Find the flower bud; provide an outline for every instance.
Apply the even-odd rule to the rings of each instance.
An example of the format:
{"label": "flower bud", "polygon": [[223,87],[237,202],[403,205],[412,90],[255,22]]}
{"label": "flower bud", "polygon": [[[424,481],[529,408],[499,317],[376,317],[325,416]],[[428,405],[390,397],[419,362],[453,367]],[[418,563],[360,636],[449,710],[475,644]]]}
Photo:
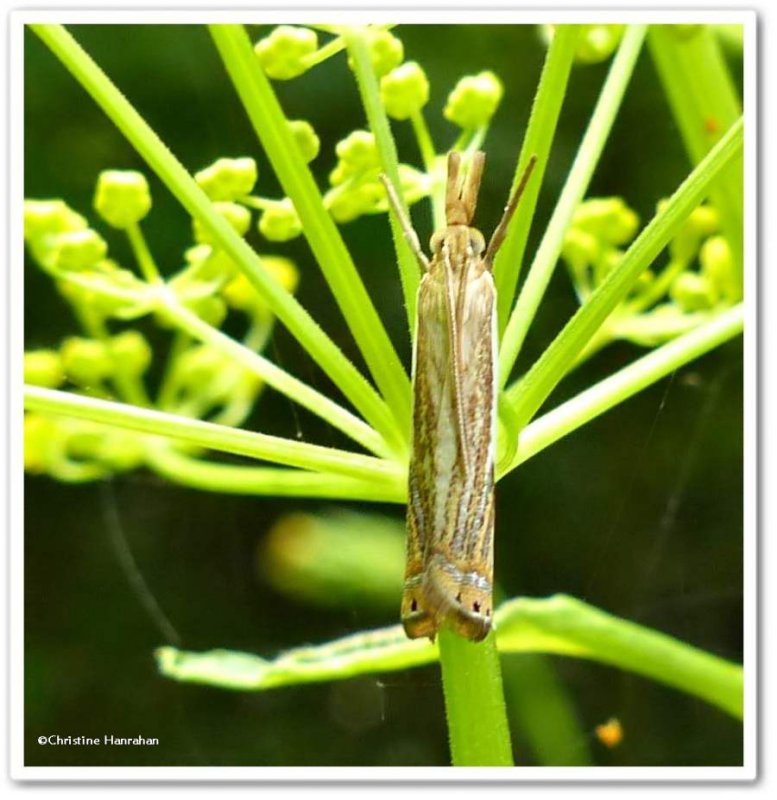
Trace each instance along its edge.
{"label": "flower bud", "polygon": [[287,80],[303,74],[308,68],[306,57],[312,55],[318,47],[317,35],[313,29],[284,25],[275,28],[270,35],[258,41],[254,48],[256,54],[263,69],[268,77],[278,80]]}
{"label": "flower bud", "polygon": [[364,214],[376,211],[385,200],[385,191],[381,184],[373,181],[361,184],[346,191],[334,191],[325,197],[325,205],[335,221],[342,224],[353,220]]}
{"label": "flower bud", "polygon": [[61,200],[24,200],[24,238],[28,241],[33,241],[39,238],[68,231],[73,231],[88,228],[88,223],[86,219],[71,209]]}
{"label": "flower bud", "polygon": [[220,297],[212,296],[205,296],[193,300],[185,301],[185,305],[206,323],[216,328],[220,327],[226,316],[227,312],[227,308],[225,303]]}
{"label": "flower bud", "polygon": [[446,119],[465,129],[474,129],[486,125],[492,117],[501,100],[503,93],[503,86],[500,80],[493,72],[485,71],[476,75],[463,77],[450,94],[443,112]]}
{"label": "flower bud", "polygon": [[271,241],[286,241],[299,236],[302,231],[302,224],[290,199],[285,198],[264,211],[258,223],[258,229],[265,238]]}
{"label": "flower bud", "polygon": [[[250,211],[245,207],[235,203],[229,202],[215,202],[213,205],[214,210],[226,219],[234,230],[241,236],[245,235],[250,227],[251,217]],[[210,231],[198,218],[193,218],[193,235],[196,242],[213,245],[215,244],[214,240]]]}
{"label": "flower bud", "polygon": [[702,270],[702,274],[706,277],[719,293],[728,299],[733,300],[737,294],[737,288],[733,260],[730,247],[727,240],[722,236],[713,236],[706,240],[700,249],[699,258]]}
{"label": "flower bud", "polygon": [[632,239],[638,227],[639,219],[636,213],[626,205],[621,197],[590,198],[578,206],[573,215],[573,226],[589,232],[607,244],[620,245],[627,243]]}
{"label": "flower bud", "polygon": [[152,204],[148,183],[144,175],[140,172],[128,170],[105,170],[99,174],[93,204],[95,209],[108,224],[119,229],[125,229],[137,223],[147,215]]}
{"label": "flower bud", "polygon": [[117,369],[120,369],[123,373],[138,376],[142,375],[148,368],[152,359],[152,351],[148,342],[142,334],[134,330],[127,330],[118,335],[113,337],[110,343],[110,351]]}
{"label": "flower bud", "polygon": [[306,163],[313,161],[319,153],[320,149],[320,141],[312,125],[307,120],[291,120],[289,123],[292,133]]}
{"label": "flower bud", "polygon": [[95,267],[105,256],[107,252],[107,244],[97,232],[91,229],[87,229],[72,231],[59,234],[56,238],[53,251],[53,260],[56,268],[65,271],[84,271]]}
{"label": "flower bud", "polygon": [[45,473],[50,459],[50,452],[57,435],[57,424],[55,419],[27,411],[24,415],[23,431],[24,443],[24,471],[36,474]]}
{"label": "flower bud", "polygon": [[601,62],[610,57],[619,45],[625,29],[625,25],[583,25],[576,49],[575,58],[578,63],[592,64]]}
{"label": "flower bud", "polygon": [[[238,273],[232,280],[223,287],[221,294],[230,307],[237,309],[249,314],[254,314],[259,309],[264,310],[268,307],[253,285],[243,273]],[[298,281],[298,272],[294,263],[290,260],[281,256],[261,256],[262,267],[271,273],[282,286],[291,294],[295,291]]]}
{"label": "flower bud", "polygon": [[366,130],[355,130],[336,144],[335,151],[340,161],[347,165],[350,174],[355,174],[379,167],[380,160],[374,135]]}
{"label": "flower bud", "polygon": [[69,379],[74,383],[85,387],[98,385],[113,373],[114,365],[111,357],[104,343],[100,341],[78,337],[70,337],[63,342],[60,352],[64,369]]}
{"label": "flower bud", "polygon": [[717,300],[717,293],[714,287],[707,278],[695,272],[688,271],[680,274],[672,283],[669,294],[678,306],[686,313],[710,309]]}
{"label": "flower bud", "polygon": [[24,352],[24,383],[49,388],[56,388],[62,384],[64,377],[62,362],[59,352],[52,350],[36,350]]}
{"label": "flower bud", "polygon": [[429,84],[423,69],[415,62],[406,62],[383,77],[380,82],[380,93],[382,102],[389,116],[398,120],[405,120],[417,112],[429,101]]}
{"label": "flower bud", "polygon": [[248,157],[238,158],[221,158],[195,174],[195,180],[212,201],[233,201],[250,194],[254,187],[257,179],[257,167],[255,159]]}
{"label": "flower bud", "polygon": [[[401,41],[389,31],[372,28],[367,28],[368,39],[367,43],[371,64],[378,79],[389,72],[401,63],[404,56],[404,47]],[[355,69],[353,59],[349,56],[348,65],[351,70]]]}

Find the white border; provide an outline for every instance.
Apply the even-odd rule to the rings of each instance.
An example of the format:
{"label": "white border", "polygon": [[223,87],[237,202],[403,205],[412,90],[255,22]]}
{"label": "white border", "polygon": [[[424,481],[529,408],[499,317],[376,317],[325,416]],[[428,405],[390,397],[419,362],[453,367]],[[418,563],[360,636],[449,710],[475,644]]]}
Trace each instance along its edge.
{"label": "white border", "polygon": [[745,250],[746,260],[745,343],[745,572],[745,742],[743,767],[567,768],[522,767],[514,771],[492,768],[372,768],[316,768],[292,767],[222,768],[163,767],[154,768],[58,767],[24,767],[23,762],[23,530],[22,477],[22,333],[23,285],[20,271],[10,270],[9,346],[10,392],[10,505],[11,542],[10,597],[11,662],[10,773],[13,779],[27,781],[279,781],[306,782],[355,780],[436,782],[469,780],[509,782],[694,781],[748,781],[756,777],[757,660],[756,575],[756,294],[756,17],[753,11],[667,10],[520,10],[493,7],[512,4],[491,1],[492,8],[451,8],[452,3],[427,3],[423,10],[401,0],[391,9],[296,9],[211,11],[182,6],[177,10],[138,9],[128,10],[20,10],[10,14],[10,210],[10,265],[23,264],[21,219],[23,127],[23,25],[32,22],[127,24],[131,23],[276,22],[310,21],[311,13],[332,21],[389,21],[409,23],[532,23],[553,21],[576,22],[699,22],[733,23],[745,25]]}

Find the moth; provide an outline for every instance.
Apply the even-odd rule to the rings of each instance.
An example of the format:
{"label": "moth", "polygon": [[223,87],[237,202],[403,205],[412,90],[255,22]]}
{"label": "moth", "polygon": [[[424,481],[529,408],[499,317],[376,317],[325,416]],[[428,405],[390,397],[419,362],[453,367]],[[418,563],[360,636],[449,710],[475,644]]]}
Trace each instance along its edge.
{"label": "moth", "polygon": [[390,182],[383,176],[386,193],[423,272],[418,292],[416,335],[413,354],[413,435],[409,471],[406,567],[401,609],[401,621],[408,638],[429,637],[432,641],[444,624],[471,641],[482,641],[491,630],[494,534],[494,467],[496,436],[497,358],[496,297],[492,266],[537,158],[532,157],[487,246],[481,232],[472,226],[485,162],[485,153],[475,152],[465,175],[460,152],[449,153],[445,203],[446,227],[430,238],[431,260],[427,258]]}

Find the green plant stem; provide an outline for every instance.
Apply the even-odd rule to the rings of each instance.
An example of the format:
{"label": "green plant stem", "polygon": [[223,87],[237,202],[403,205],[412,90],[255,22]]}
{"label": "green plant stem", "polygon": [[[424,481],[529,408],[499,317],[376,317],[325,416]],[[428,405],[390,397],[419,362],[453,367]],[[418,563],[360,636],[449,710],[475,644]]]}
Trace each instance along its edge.
{"label": "green plant stem", "polygon": [[160,283],[162,279],[157,266],[149,249],[141,228],[138,222],[127,227],[126,232],[137,263],[140,270],[145,279],[149,283]]}
{"label": "green plant stem", "polygon": [[[721,137],[737,120],[741,113],[741,105],[718,40],[710,26],[701,26],[690,35],[681,35],[672,25],[655,25],[650,28],[648,45],[672,111],[681,133],[692,164],[699,163]],[[737,277],[738,300],[742,297],[743,281],[743,162],[740,157],[730,165],[711,189],[710,196],[712,203],[719,211],[722,229],[729,243]]]}
{"label": "green plant stem", "polygon": [[452,761],[454,766],[514,766],[503,691],[499,657],[493,632],[481,643],[473,643],[446,629],[439,631],[439,651],[442,674]]}
{"label": "green plant stem", "polygon": [[431,135],[422,109],[411,114],[410,120],[418,145],[424,168],[430,174],[434,169],[437,156]]}
{"label": "green plant stem", "polygon": [[193,338],[208,344],[223,353],[250,372],[257,375],[268,384],[300,405],[328,422],[370,451],[385,457],[391,453],[380,435],[360,419],[344,409],[329,398],[283,370],[267,359],[202,320],[194,313],[179,303],[173,292],[167,290],[158,292],[157,310],[170,322]]}
{"label": "green plant stem", "polygon": [[335,474],[269,467],[256,467],[217,463],[185,455],[165,443],[159,446],[147,448],[145,463],[160,475],[176,483],[201,490],[229,494],[351,500],[378,502],[403,503],[406,495],[402,483],[366,481]]}
{"label": "green plant stem", "polygon": [[547,52],[512,184],[512,192],[517,187],[530,157],[534,155],[537,159],[532,176],[521,199],[520,209],[515,215],[507,236],[494,262],[494,278],[497,291],[499,328],[500,337],[504,332],[520,274],[527,241],[563,101],[565,97],[580,30],[578,25],[559,25]]}
{"label": "green plant stem", "polygon": [[265,460],[285,465],[400,486],[405,480],[404,470],[395,463],[353,453],[243,430],[179,416],[160,411],[78,395],[74,393],[25,385],[24,400],[25,408],[32,411],[78,418],[173,439],[203,448]]}
{"label": "green plant stem", "polygon": [[[394,187],[400,187],[397,151],[386,113],[380,98],[380,92],[369,51],[366,28],[351,26],[343,31],[369,125],[375,139],[383,171]],[[401,225],[395,214],[390,212],[389,217],[399,269],[411,340],[414,334],[417,294],[420,277],[417,261],[403,233]],[[406,216],[408,209],[402,194],[397,192]]]}
{"label": "green plant stem", "polygon": [[224,64],[256,133],[270,160],[283,189],[292,201],[302,223],[303,231],[337,303],[374,379],[391,410],[405,451],[408,447],[410,427],[410,381],[388,336],[337,227],[324,206],[320,192],[292,134],[287,120],[268,80],[259,66],[246,31],[239,25],[212,25],[209,29]]}
{"label": "green plant stem", "polygon": [[515,457],[500,477],[573,431],[689,362],[742,333],[744,321],[744,308],[740,303],[692,331],[654,350],[535,420],[522,430]]}
{"label": "green plant stem", "polygon": [[[407,431],[398,427],[389,407],[297,301],[262,264],[260,258],[221,215],[215,212],[209,199],[175,157],[105,74],[61,25],[34,24],[30,26],[93,98],[191,215],[197,218],[210,233],[216,243],[237,263],[280,321],[294,336],[370,424],[398,454],[406,452]],[[289,136],[284,146],[294,139]]]}
{"label": "green plant stem", "polygon": [[710,186],[721,172],[740,154],[743,143],[743,128],[741,119],[692,172],[630,246],[619,264],[596,289],[516,386],[508,390],[508,399],[511,404],[519,430],[530,420],[557,384],[573,365],[579,354],[619,302],[623,300],[639,276],[652,262],[680,228],[691,211],[707,196]]}
{"label": "green plant stem", "polygon": [[[741,666],[662,633],[613,615],[567,595],[555,595],[547,598],[516,598],[501,605],[496,612],[497,645],[500,653],[544,653],[588,659],[632,672],[700,698],[738,719],[743,715],[743,671]],[[256,691],[282,686],[347,678],[359,675],[399,670],[430,663],[438,658],[438,647],[425,640],[408,640],[401,626],[397,626],[363,632],[317,646],[297,648],[286,652],[271,660],[248,654],[219,650],[201,653],[189,653],[170,648],[161,648],[157,653],[157,662],[161,673],[176,680],[206,684],[244,691]]]}
{"label": "green plant stem", "polygon": [[610,132],[641,49],[646,30],[645,25],[634,25],[627,29],[614,59],[563,189],[507,324],[501,344],[499,364],[500,386],[505,387],[529,329],[549,283],[560,254],[564,238],[575,210],[584,197],[595,168]]}

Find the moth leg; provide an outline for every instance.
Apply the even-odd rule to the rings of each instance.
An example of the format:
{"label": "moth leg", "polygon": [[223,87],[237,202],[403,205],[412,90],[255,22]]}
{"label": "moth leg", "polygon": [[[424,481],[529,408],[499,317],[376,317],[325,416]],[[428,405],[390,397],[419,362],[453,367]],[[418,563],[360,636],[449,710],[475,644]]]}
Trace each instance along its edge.
{"label": "moth leg", "polygon": [[429,271],[430,267],[429,261],[421,248],[419,240],[410,220],[405,212],[395,188],[386,175],[381,174],[380,178],[385,188],[390,205],[398,219],[402,229],[404,236],[421,268],[425,272]]}
{"label": "moth leg", "polygon": [[507,228],[517,208],[519,202],[534,168],[537,160],[537,156],[533,154],[529,160],[518,184],[504,211],[503,215],[489,242],[484,259],[485,263],[490,267],[499,249],[506,238]]}

